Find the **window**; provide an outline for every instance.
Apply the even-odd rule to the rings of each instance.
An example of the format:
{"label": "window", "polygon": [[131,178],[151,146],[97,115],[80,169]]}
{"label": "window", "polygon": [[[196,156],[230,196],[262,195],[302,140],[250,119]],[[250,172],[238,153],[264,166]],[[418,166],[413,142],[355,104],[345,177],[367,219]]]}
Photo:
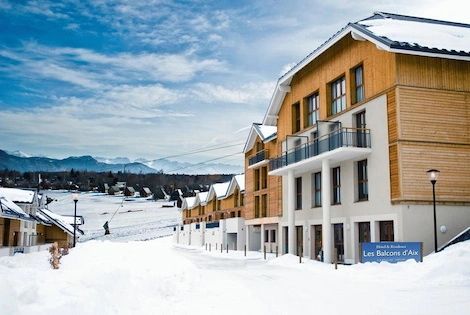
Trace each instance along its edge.
{"label": "window", "polygon": [[259,196],[255,196],[254,208],[255,212],[255,218],[259,218],[260,216],[260,198]]}
{"label": "window", "polygon": [[362,111],[355,115],[356,120],[357,136],[357,147],[367,147],[368,145],[366,130],[366,111]]}
{"label": "window", "polygon": [[371,240],[370,235],[370,222],[360,222],[358,223],[359,235],[359,243],[368,242],[372,241]]}
{"label": "window", "polygon": [[312,174],[312,178],[313,194],[313,201],[312,206],[315,207],[320,207],[321,205],[321,173],[319,172]]}
{"label": "window", "polygon": [[368,179],[367,164],[367,160],[357,161],[358,173],[358,200],[361,201],[368,200]]}
{"label": "window", "polygon": [[332,176],[333,192],[333,204],[340,204],[341,202],[341,195],[340,191],[341,187],[340,174],[340,167],[335,167],[337,168],[333,168]]}
{"label": "window", "polygon": [[292,131],[293,133],[297,132],[301,130],[301,126],[300,103],[297,103],[292,106]]}
{"label": "window", "polygon": [[263,194],[261,197],[261,216],[263,217],[267,217],[267,194]]}
{"label": "window", "polygon": [[276,230],[271,230],[271,237],[270,241],[271,243],[275,243],[276,241]]}
{"label": "window", "polygon": [[238,188],[236,191],[235,189],[234,198],[234,207],[238,207],[239,205],[239,193]]}
{"label": "window", "polygon": [[302,209],[302,179],[303,178],[300,177],[296,178],[296,210]]}
{"label": "window", "polygon": [[316,124],[319,119],[319,95],[320,94],[316,93],[307,98],[306,107],[307,111],[306,109],[307,116],[306,114],[307,120],[306,125],[309,126]]}
{"label": "window", "polygon": [[354,87],[353,92],[353,103],[358,103],[363,101],[365,97],[364,94],[364,90],[363,71],[363,67],[364,66],[360,65],[353,70],[353,80],[354,78],[353,87]]}
{"label": "window", "polygon": [[254,172],[254,190],[256,191],[260,189],[260,171],[259,169],[255,169]]}
{"label": "window", "polygon": [[337,114],[338,113],[346,109],[346,87],[345,78],[344,76],[339,79],[331,83],[331,115]]}
{"label": "window", "polygon": [[394,241],[394,230],[393,221],[381,221],[379,222],[380,234],[380,241]]}
{"label": "window", "polygon": [[267,180],[268,176],[267,173],[267,168],[266,166],[261,168],[261,189],[263,189],[267,188]]}
{"label": "window", "polygon": [[217,210],[221,210],[221,200],[217,200]]}

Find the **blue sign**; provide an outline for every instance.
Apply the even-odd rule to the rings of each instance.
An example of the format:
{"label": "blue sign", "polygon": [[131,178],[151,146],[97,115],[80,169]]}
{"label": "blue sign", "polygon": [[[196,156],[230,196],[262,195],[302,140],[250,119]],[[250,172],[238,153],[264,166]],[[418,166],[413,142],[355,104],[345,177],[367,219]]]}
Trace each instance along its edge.
{"label": "blue sign", "polygon": [[412,259],[416,260],[418,262],[422,261],[422,242],[381,242],[379,243],[361,243],[361,263],[370,262],[377,262],[386,261],[392,263],[400,262]]}

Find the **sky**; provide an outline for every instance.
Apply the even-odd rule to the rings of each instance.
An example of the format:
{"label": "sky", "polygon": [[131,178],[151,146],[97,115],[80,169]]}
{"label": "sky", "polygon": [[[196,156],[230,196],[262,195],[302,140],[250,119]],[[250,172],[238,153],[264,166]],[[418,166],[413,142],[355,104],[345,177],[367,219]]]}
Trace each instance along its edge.
{"label": "sky", "polygon": [[201,0],[187,1],[153,0],[141,1],[117,0],[0,0],[0,149],[59,158],[87,155],[112,158],[119,157],[152,159],[168,158],[182,162],[199,163],[209,161],[243,166],[242,150],[252,123],[260,123],[267,109],[278,78],[348,23],[366,18],[379,11],[466,23],[470,23],[470,9],[464,0],[435,1],[425,0],[330,1],[308,0],[279,1],[275,0]]}
{"label": "sky", "polygon": [[[7,315],[61,315],[72,311],[76,315],[167,314],[175,315],[184,314],[327,314],[374,315],[403,314],[417,315],[466,314],[470,308],[470,240],[451,246],[438,253],[425,256],[421,264],[413,260],[392,264],[386,262],[357,264],[350,266],[326,264],[303,257],[301,264],[298,257],[289,254],[277,257],[268,253],[265,261],[261,252],[225,251],[209,251],[204,248],[177,245],[173,242],[171,225],[178,221],[182,214],[175,208],[161,208],[162,204],[141,198],[122,204],[122,197],[93,193],[80,193],[76,213],[84,216],[85,222],[81,227],[86,233],[68,255],[61,257],[59,269],[52,269],[48,260],[50,256],[47,250],[28,254],[0,257],[0,309]],[[72,214],[74,205],[71,192],[48,191],[44,193],[57,200],[49,204],[49,209],[59,214]],[[104,236],[102,225],[105,220],[109,220],[111,234]]]}

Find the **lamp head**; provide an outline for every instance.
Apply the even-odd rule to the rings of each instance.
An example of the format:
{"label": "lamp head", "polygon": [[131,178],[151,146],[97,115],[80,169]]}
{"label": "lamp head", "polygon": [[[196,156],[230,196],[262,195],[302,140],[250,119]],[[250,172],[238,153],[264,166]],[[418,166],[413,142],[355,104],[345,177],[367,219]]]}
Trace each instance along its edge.
{"label": "lamp head", "polygon": [[72,194],[74,202],[77,202],[78,200],[78,192],[77,194],[76,192]]}
{"label": "lamp head", "polygon": [[430,183],[435,183],[437,180],[439,176],[440,171],[439,171],[435,169],[430,169],[432,170],[429,170],[425,173],[427,174],[429,179],[432,182]]}

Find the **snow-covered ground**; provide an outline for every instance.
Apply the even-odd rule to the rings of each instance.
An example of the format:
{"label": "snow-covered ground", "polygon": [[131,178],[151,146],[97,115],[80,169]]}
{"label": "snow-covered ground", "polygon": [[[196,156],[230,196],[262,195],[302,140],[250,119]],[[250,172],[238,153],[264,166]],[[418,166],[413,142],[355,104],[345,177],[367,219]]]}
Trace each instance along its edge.
{"label": "snow-covered ground", "polygon": [[[174,208],[162,207],[162,203],[136,198],[131,201],[124,201],[119,197],[81,193],[76,212],[85,217],[85,224],[82,228],[86,234],[69,254],[61,259],[60,269],[54,271],[49,264],[47,251],[0,258],[0,314],[200,314],[470,314],[470,242],[461,243],[450,247],[439,253],[426,256],[422,264],[411,261],[396,264],[382,263],[369,263],[350,266],[338,266],[337,270],[331,265],[305,259],[300,264],[298,256],[286,255],[277,258],[268,254],[266,261],[260,252],[233,252],[207,251],[202,247],[197,248],[173,245],[171,236],[173,226],[179,219],[181,214]],[[50,205],[52,211],[63,214],[73,214],[73,201],[70,193],[45,193],[58,200]],[[111,235],[104,236],[103,223],[110,220]]]}

